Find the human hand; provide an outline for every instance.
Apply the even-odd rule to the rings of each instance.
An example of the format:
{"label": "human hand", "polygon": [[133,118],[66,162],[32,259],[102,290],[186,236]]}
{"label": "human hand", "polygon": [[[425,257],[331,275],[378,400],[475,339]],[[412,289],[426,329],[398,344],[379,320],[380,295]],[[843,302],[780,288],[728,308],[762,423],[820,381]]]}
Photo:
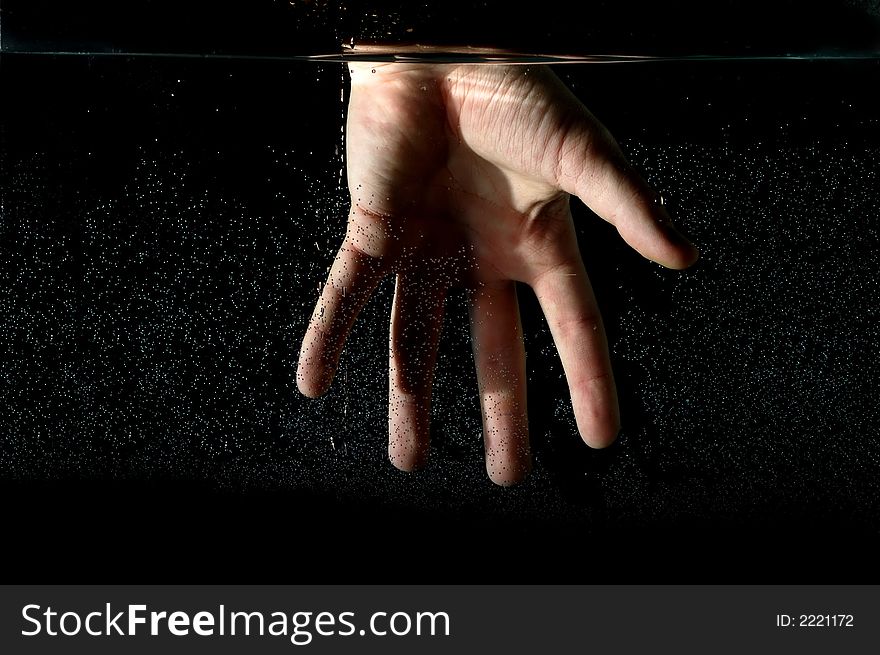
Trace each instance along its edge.
{"label": "human hand", "polygon": [[389,457],[396,467],[409,471],[424,465],[428,450],[431,387],[447,289],[468,287],[470,326],[482,410],[486,463],[490,479],[499,484],[512,484],[522,479],[531,467],[526,409],[525,360],[515,281],[526,283],[535,291],[562,361],[580,436],[591,447],[605,447],[615,440],[621,421],[603,324],[578,248],[568,197],[575,194],[601,217],[614,225],[628,244],[649,259],[671,268],[686,268],[699,257],[696,248],[675,230],[657,196],[628,164],[611,135],[547,67],[505,65],[366,64],[352,64],[347,131],[347,168],[351,205],[346,234],[312,317],[301,348],[297,377],[300,391],[315,398],[329,388],[346,338],[361,308],[385,275],[397,275],[390,327]]}

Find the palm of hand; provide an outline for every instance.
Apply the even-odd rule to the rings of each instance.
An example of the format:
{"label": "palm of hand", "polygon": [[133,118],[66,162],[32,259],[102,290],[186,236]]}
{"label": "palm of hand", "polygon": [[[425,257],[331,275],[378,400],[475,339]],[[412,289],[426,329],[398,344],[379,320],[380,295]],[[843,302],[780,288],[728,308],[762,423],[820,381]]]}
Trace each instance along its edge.
{"label": "palm of hand", "polygon": [[526,410],[525,359],[514,281],[526,282],[535,290],[562,358],[580,434],[593,447],[612,442],[620,426],[616,395],[601,319],[580,257],[570,212],[568,191],[576,193],[617,226],[633,247],[670,266],[686,265],[693,254],[670,228],[648,189],[629,168],[607,132],[548,70],[513,67],[392,66],[353,69],[347,136],[348,179],[353,201],[347,233],[311,322],[301,352],[298,384],[305,394],[320,395],[330,384],[344,340],[357,314],[381,278],[392,272],[397,275],[390,333],[389,456],[397,467],[408,470],[421,466],[427,456],[431,385],[446,292],[452,286],[470,287],[470,320],[482,409],[488,474],[496,483],[507,484],[520,480],[530,467]]}

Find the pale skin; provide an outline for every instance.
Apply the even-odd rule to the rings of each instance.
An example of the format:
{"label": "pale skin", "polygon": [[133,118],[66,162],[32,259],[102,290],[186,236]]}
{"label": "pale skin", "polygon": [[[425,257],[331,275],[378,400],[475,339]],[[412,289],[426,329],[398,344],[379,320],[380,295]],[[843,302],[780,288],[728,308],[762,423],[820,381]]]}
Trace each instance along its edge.
{"label": "pale skin", "polygon": [[468,288],[470,326],[481,405],[487,473],[493,482],[506,486],[521,481],[531,468],[526,405],[525,358],[515,282],[527,284],[537,296],[561,359],[580,436],[591,447],[602,448],[613,442],[620,429],[620,410],[602,320],[578,248],[569,199],[573,195],[614,226],[626,242],[644,256],[668,268],[683,269],[698,259],[697,249],[675,229],[657,195],[629,165],[611,135],[548,68],[509,65],[350,64],[351,82],[347,130],[347,172],[352,204],[346,233],[302,342],[297,377],[300,391],[315,398],[329,389],[346,338],[361,308],[385,275],[396,276],[390,331],[389,364],[389,458],[397,468],[408,471],[424,466],[428,454],[431,390],[445,297],[450,287]]}

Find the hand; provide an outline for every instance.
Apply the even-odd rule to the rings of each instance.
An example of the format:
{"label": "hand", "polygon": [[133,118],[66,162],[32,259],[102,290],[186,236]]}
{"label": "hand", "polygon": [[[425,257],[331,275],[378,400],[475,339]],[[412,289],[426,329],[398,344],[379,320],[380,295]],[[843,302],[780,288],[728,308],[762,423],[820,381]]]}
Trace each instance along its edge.
{"label": "hand", "polygon": [[619,410],[606,339],[599,311],[579,252],[569,204],[569,193],[577,196],[597,214],[614,225],[628,244],[646,257],[670,268],[686,268],[699,257],[695,247],[675,230],[657,196],[630,167],[613,138],[547,67],[500,65],[358,64],[350,65],[351,83],[347,131],[347,167],[351,204],[346,235],[313,314],[301,348],[297,378],[301,393],[314,398],[328,390],[347,336],[358,313],[384,275],[397,275],[390,330],[389,457],[396,467],[409,471],[424,465],[428,450],[431,387],[447,289],[460,286],[470,289],[470,327],[481,402],[487,471],[494,482],[505,485],[521,480],[531,466],[526,409],[525,357],[514,281],[527,283],[536,293],[561,358],[580,435],[590,447],[609,446],[620,430]]}

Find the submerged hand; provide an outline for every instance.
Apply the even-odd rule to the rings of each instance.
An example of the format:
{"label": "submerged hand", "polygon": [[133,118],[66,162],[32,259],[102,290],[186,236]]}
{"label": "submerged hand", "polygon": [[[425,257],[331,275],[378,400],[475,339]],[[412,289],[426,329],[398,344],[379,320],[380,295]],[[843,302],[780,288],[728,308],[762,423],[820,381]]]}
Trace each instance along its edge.
{"label": "submerged hand", "polygon": [[529,284],[537,295],[563,363],[579,432],[589,446],[607,447],[619,432],[619,411],[604,329],[578,248],[568,197],[574,193],[597,214],[614,225],[626,242],[646,257],[670,268],[685,268],[697,259],[697,250],[674,229],[657,196],[632,169],[607,131],[546,67],[403,64],[352,64],[347,136],[348,181],[352,199],[347,231],[302,343],[297,377],[299,389],[314,398],[329,388],[345,340],[360,309],[386,274],[397,275],[390,330],[389,457],[396,467],[409,471],[423,465],[427,456],[432,379],[447,290],[458,285],[470,288],[470,326],[481,401],[487,470],[494,483],[513,484],[531,468],[526,409],[525,357],[514,281]]}

